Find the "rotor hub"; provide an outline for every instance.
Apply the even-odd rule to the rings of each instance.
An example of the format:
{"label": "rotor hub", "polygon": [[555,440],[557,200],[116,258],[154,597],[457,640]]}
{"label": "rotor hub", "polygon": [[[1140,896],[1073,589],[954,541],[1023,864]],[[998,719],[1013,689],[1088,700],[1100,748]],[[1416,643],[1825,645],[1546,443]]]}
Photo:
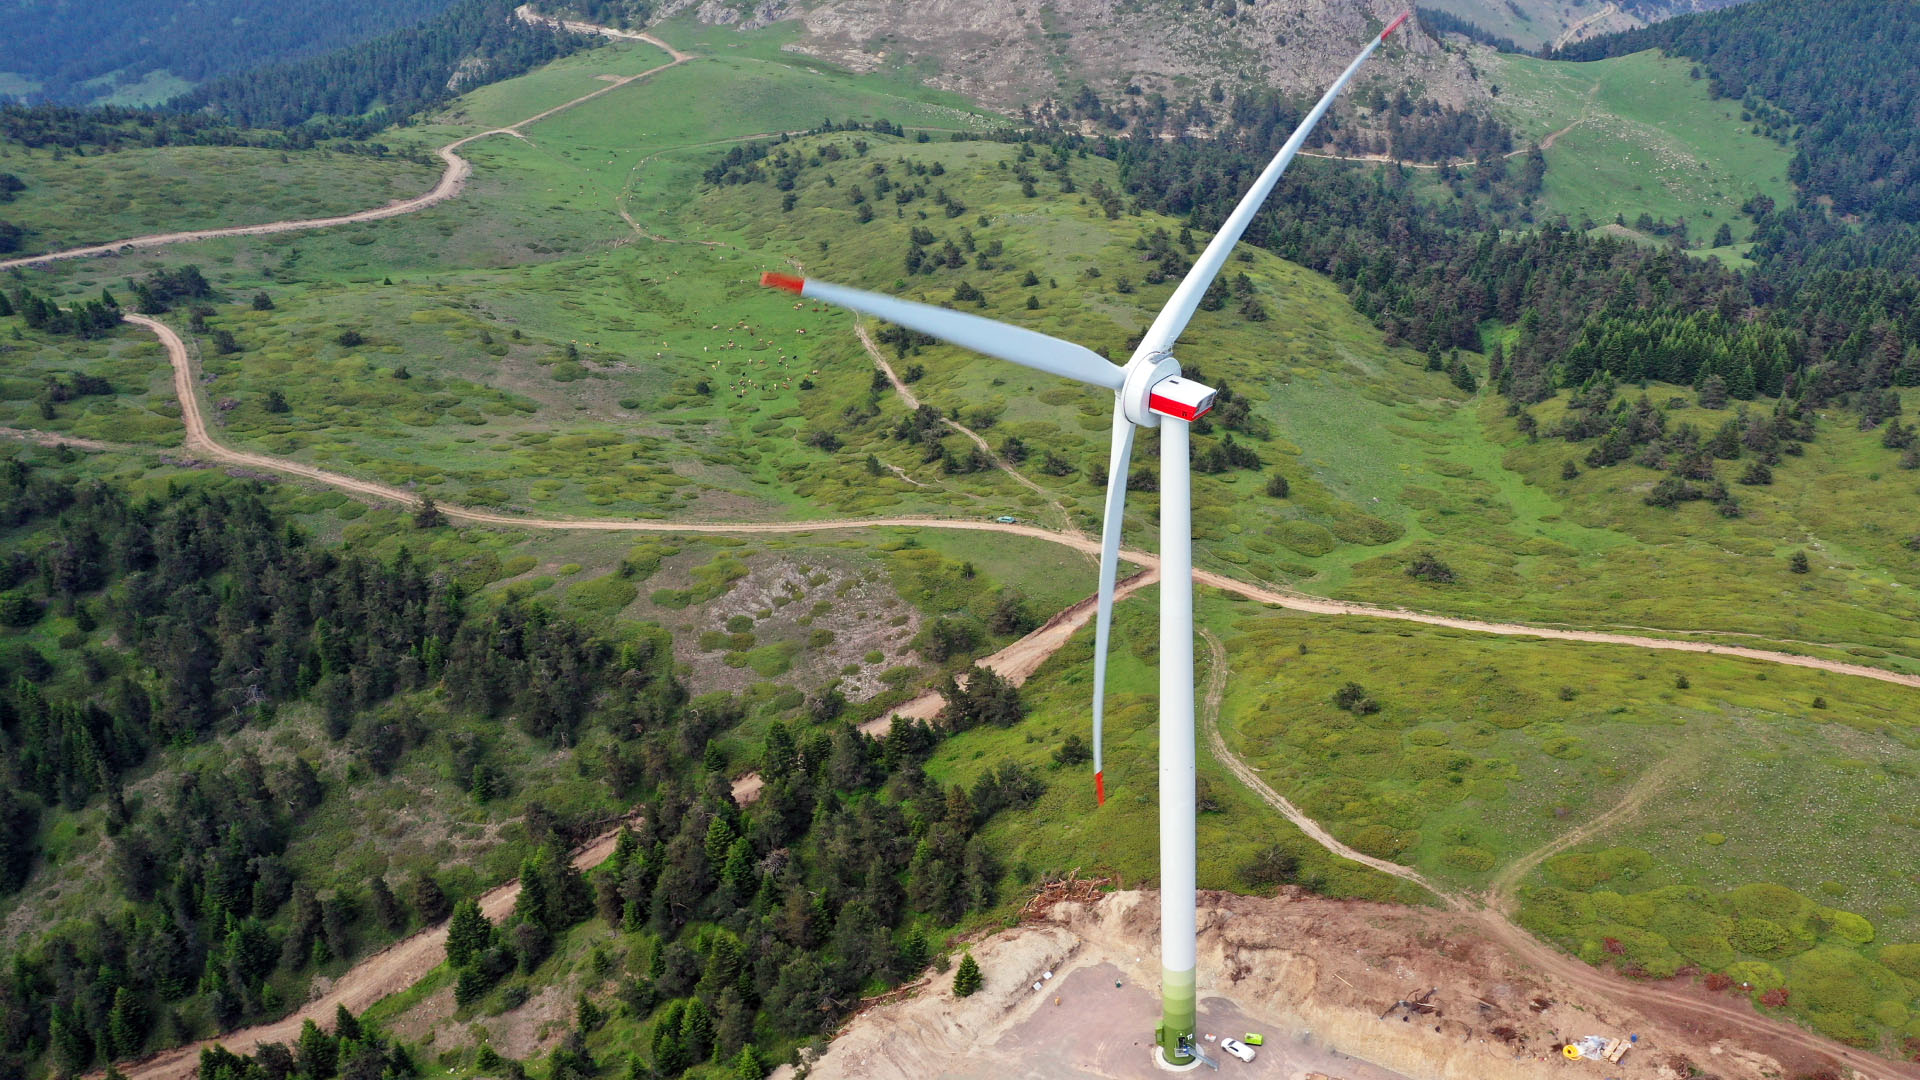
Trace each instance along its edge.
{"label": "rotor hub", "polygon": [[1158,427],[1163,416],[1190,421],[1197,419],[1212,408],[1216,395],[1215,389],[1181,376],[1180,364],[1171,354],[1162,352],[1144,357],[1128,366],[1125,383],[1119,392],[1122,411],[1129,421],[1139,427],[1148,428]]}

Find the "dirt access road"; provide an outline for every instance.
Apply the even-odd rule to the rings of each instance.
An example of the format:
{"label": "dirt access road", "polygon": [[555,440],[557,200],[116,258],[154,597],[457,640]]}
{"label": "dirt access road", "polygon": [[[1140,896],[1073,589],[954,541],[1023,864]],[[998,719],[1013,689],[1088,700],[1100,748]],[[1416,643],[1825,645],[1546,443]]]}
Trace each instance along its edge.
{"label": "dirt access road", "polygon": [[683,53],[652,35],[542,17],[524,5],[515,12],[525,22],[563,25],[568,30],[620,39],[644,41],[670,53],[671,61],[637,74],[612,79],[598,89],[509,126],[485,131],[450,142],[434,151],[444,164],[442,176],[433,188],[421,196],[346,215],[319,218],[286,220],[252,225],[152,234],[101,244],[0,261],[0,270],[43,265],[61,260],[117,254],[128,251],[224,237],[253,236],[319,229],[386,219],[415,213],[459,196],[472,172],[472,164],[457,152],[470,142],[497,135],[525,138],[522,128],[694,58],[693,54]]}
{"label": "dirt access road", "polygon": [[[383,998],[410,988],[443,962],[447,925],[443,922],[401,940],[358,963],[294,1013],[278,1021],[238,1030],[217,1038],[196,1042],[120,1067],[131,1080],[192,1080],[197,1074],[200,1052],[218,1043],[239,1054],[248,1054],[264,1043],[277,1042],[291,1046],[298,1037],[303,1023],[310,1019],[323,1026],[330,1026],[338,1006],[358,1015]],[[478,901],[482,914],[497,924],[512,912],[521,890],[517,878],[480,895]],[[581,872],[597,866],[612,855],[618,832],[617,828],[601,834],[574,851],[571,864]]]}
{"label": "dirt access road", "polygon": [[1869,1077],[1920,1079],[1920,1065],[1893,1062],[1865,1054],[1788,1023],[1757,1013],[1743,996],[1710,997],[1692,989],[1676,990],[1651,982],[1630,982],[1546,945],[1511,919],[1515,890],[1525,874],[1548,858],[1634,816],[1644,804],[1679,768],[1683,759],[1669,757],[1648,770],[1615,806],[1514,861],[1495,879],[1488,895],[1478,896],[1447,889],[1409,867],[1368,856],[1343,844],[1264,782],[1255,770],[1228,749],[1218,727],[1228,668],[1226,651],[1214,633],[1204,629],[1199,631],[1210,651],[1210,672],[1201,716],[1209,749],[1239,780],[1330,852],[1417,885],[1435,895],[1449,910],[1467,915],[1486,936],[1528,967],[1563,987],[1575,989],[1588,1003],[1603,1002],[1619,1007],[1699,1020],[1741,1033],[1755,1049],[1786,1045],[1801,1053],[1847,1063]]}
{"label": "dirt access road", "polygon": [[[1491,634],[1739,657],[1920,688],[1920,676],[1853,663],[1738,645],[1468,619],[1362,603],[1319,598],[1240,581],[1212,571],[1195,570],[1196,583],[1280,607],[1312,614],[1385,619]],[[624,519],[544,518],[484,511],[442,503],[438,507],[449,519],[517,528],[644,533],[796,534],[880,527],[910,527],[996,532],[1046,541],[1097,556],[1100,545],[1093,538],[1057,532],[1029,524],[913,516],[774,522],[673,522]],[[170,326],[149,316],[126,314],[123,318],[156,334],[169,356],[186,430],[185,449],[222,463],[261,469],[311,480],[365,497],[415,507],[420,496],[399,488],[268,455],[231,449],[215,441],[208,432],[198,393],[192,359],[183,340]],[[1160,561],[1154,554],[1122,548],[1121,559],[1157,573]]]}

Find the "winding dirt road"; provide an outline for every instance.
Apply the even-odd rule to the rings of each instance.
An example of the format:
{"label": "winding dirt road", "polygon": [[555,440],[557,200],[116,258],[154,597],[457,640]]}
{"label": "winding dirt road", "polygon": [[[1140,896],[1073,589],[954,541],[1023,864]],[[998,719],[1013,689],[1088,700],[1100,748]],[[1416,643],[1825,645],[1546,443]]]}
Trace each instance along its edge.
{"label": "winding dirt road", "polygon": [[[1280,607],[1312,614],[1385,619],[1490,634],[1738,657],[1920,688],[1920,676],[1852,663],[1740,645],[1477,620],[1285,592],[1231,578],[1213,571],[1195,570],[1196,583]],[[705,522],[529,517],[439,503],[440,510],[450,519],[518,528],[645,533],[799,534],[879,527],[916,527],[995,532],[1041,540],[1098,556],[1099,543],[1086,535],[1061,533],[1030,524],[917,516],[762,522]],[[125,320],[157,334],[169,357],[186,430],[185,449],[216,461],[300,477],[374,499],[412,506],[419,504],[419,496],[399,488],[268,455],[235,450],[216,442],[208,433],[189,352],[180,336],[168,325],[147,315],[125,314]],[[1122,548],[1121,559],[1146,569],[1158,571],[1158,556],[1145,552]]]}
{"label": "winding dirt road", "polygon": [[1676,759],[1668,758],[1644,774],[1614,807],[1513,862],[1495,881],[1485,898],[1443,888],[1409,867],[1368,856],[1345,845],[1265,783],[1252,768],[1226,748],[1218,723],[1228,667],[1226,651],[1215,634],[1203,628],[1198,632],[1209,648],[1211,669],[1201,717],[1210,750],[1246,786],[1331,853],[1418,885],[1436,896],[1448,909],[1462,914],[1510,954],[1561,985],[1572,987],[1585,997],[1634,1010],[1654,1006],[1731,1026],[1764,1053],[1770,1042],[1854,1066],[1863,1078],[1920,1080],[1920,1065],[1896,1062],[1858,1051],[1788,1023],[1756,1012],[1744,997],[1710,998],[1648,982],[1632,982],[1570,956],[1539,940],[1511,919],[1512,892],[1522,876],[1539,863],[1631,816],[1674,772]]}
{"label": "winding dirt road", "polygon": [[[1205,710],[1208,745],[1240,780],[1331,852],[1424,887],[1453,909],[1472,916],[1490,937],[1563,983],[1600,998],[1660,1005],[1727,1023],[1746,1033],[1867,1068],[1870,1076],[1920,1079],[1920,1068],[1869,1057],[1752,1011],[1745,1003],[1725,1004],[1647,984],[1630,984],[1551,949],[1518,927],[1506,914],[1512,889],[1528,868],[1628,815],[1661,781],[1659,769],[1649,773],[1617,807],[1522,859],[1499,878],[1485,902],[1444,890],[1413,869],[1367,856],[1340,843],[1231,754],[1217,728],[1227,664],[1218,638],[1202,630],[1213,656]],[[1758,648],[1628,634],[1499,623],[1306,596],[1242,582],[1211,571],[1196,571],[1196,582],[1258,601],[1306,613],[1395,620],[1482,633],[1733,656],[1920,688],[1920,676]],[[455,152],[467,143],[496,133],[524,137],[518,129],[692,58],[649,35],[567,23],[569,29],[647,41],[669,51],[671,62],[615,82],[514,125],[458,139],[437,151],[447,166],[439,184],[426,195],[353,215],[164,234],[0,262],[0,269],[224,236],[259,235],[376,220],[414,212],[458,195],[472,167]],[[1076,530],[1057,532],[1031,525],[929,517],[901,517],[791,522],[660,522],[602,519],[536,518],[442,505],[442,512],[454,520],[519,528],[650,533],[796,533],[893,526],[988,531],[1033,538],[1097,556],[1098,543]],[[291,1042],[305,1018],[327,1019],[337,1004],[356,1011],[419,980],[440,961],[446,931],[442,925],[403,940],[357,965],[320,996],[284,1020],[226,1034],[218,1041],[243,1053],[267,1041]],[[208,432],[191,354],[178,333],[158,319],[128,313],[125,320],[155,334],[167,352],[182,412],[187,452],[216,461],[298,477],[376,500],[416,506],[419,498],[409,491],[298,462],[225,447]],[[983,663],[1020,683],[1090,620],[1094,603],[1089,597]],[[200,1043],[134,1064],[125,1070],[133,1080],[186,1080],[194,1074]],[[519,885],[512,881],[482,896],[483,911],[496,920],[512,909]],[[1123,549],[1122,557],[1147,571],[1128,582],[1123,596],[1157,580],[1158,558],[1148,553]],[[573,864],[584,869],[605,861],[616,833],[608,831],[576,853]],[[863,326],[857,328],[862,343],[910,407],[918,403],[882,357]],[[1050,494],[1005,465],[976,433],[954,423],[1022,484],[1053,502]],[[896,712],[905,716],[938,708],[938,695],[924,695]],[[522,7],[521,18],[542,19]]]}
{"label": "winding dirt road", "polygon": [[1567,29],[1552,42],[1551,48],[1556,51],[1581,39],[1589,29],[1598,23],[1621,13],[1618,3],[1609,3],[1602,9],[1584,18]]}
{"label": "winding dirt road", "polygon": [[[640,73],[611,80],[598,89],[511,125],[463,137],[438,148],[435,153],[444,163],[443,175],[433,188],[421,196],[354,213],[321,218],[287,220],[251,225],[151,234],[107,243],[0,261],[0,270],[49,264],[53,262],[225,237],[253,236],[312,230],[386,219],[415,213],[459,196],[472,172],[472,164],[456,152],[473,141],[496,135],[526,138],[521,129],[588,101],[695,58],[648,34],[566,22],[565,27],[576,32],[647,42],[668,52],[672,60]],[[559,22],[542,18],[523,5],[517,12],[523,20],[531,22]]]}

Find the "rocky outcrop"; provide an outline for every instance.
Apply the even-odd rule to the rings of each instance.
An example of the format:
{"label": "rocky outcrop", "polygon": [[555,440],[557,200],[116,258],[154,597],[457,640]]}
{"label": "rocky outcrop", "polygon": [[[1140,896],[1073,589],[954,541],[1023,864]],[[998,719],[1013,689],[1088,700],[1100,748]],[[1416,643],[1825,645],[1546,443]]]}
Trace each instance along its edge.
{"label": "rocky outcrop", "polygon": [[[923,73],[924,82],[1008,111],[1071,95],[1083,84],[1104,95],[1130,86],[1178,99],[1205,92],[1215,82],[1229,89],[1256,84],[1304,94],[1325,87],[1368,39],[1405,6],[1398,0],[1077,0],[758,0],[683,0],[672,9],[693,12],[704,22],[753,28],[784,19],[798,19],[805,33],[787,48],[860,72],[893,65]],[[1403,89],[1455,107],[1470,107],[1486,99],[1462,53],[1444,49],[1414,24],[1377,57],[1359,88]]]}

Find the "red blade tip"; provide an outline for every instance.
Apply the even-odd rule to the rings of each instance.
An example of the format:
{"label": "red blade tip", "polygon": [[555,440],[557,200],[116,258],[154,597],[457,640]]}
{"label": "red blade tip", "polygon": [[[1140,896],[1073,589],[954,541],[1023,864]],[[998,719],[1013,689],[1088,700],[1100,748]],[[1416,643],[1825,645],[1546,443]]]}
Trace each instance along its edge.
{"label": "red blade tip", "polygon": [[760,279],[760,285],[784,290],[797,294],[802,293],[806,279],[796,276],[773,272],[764,272]]}
{"label": "red blade tip", "polygon": [[1407,20],[1411,16],[1411,11],[1407,11],[1402,13],[1391,22],[1381,33],[1380,38],[1383,41]]}
{"label": "red blade tip", "polygon": [[1097,771],[1095,775],[1097,805],[1104,805],[1104,784],[1103,773]]}

